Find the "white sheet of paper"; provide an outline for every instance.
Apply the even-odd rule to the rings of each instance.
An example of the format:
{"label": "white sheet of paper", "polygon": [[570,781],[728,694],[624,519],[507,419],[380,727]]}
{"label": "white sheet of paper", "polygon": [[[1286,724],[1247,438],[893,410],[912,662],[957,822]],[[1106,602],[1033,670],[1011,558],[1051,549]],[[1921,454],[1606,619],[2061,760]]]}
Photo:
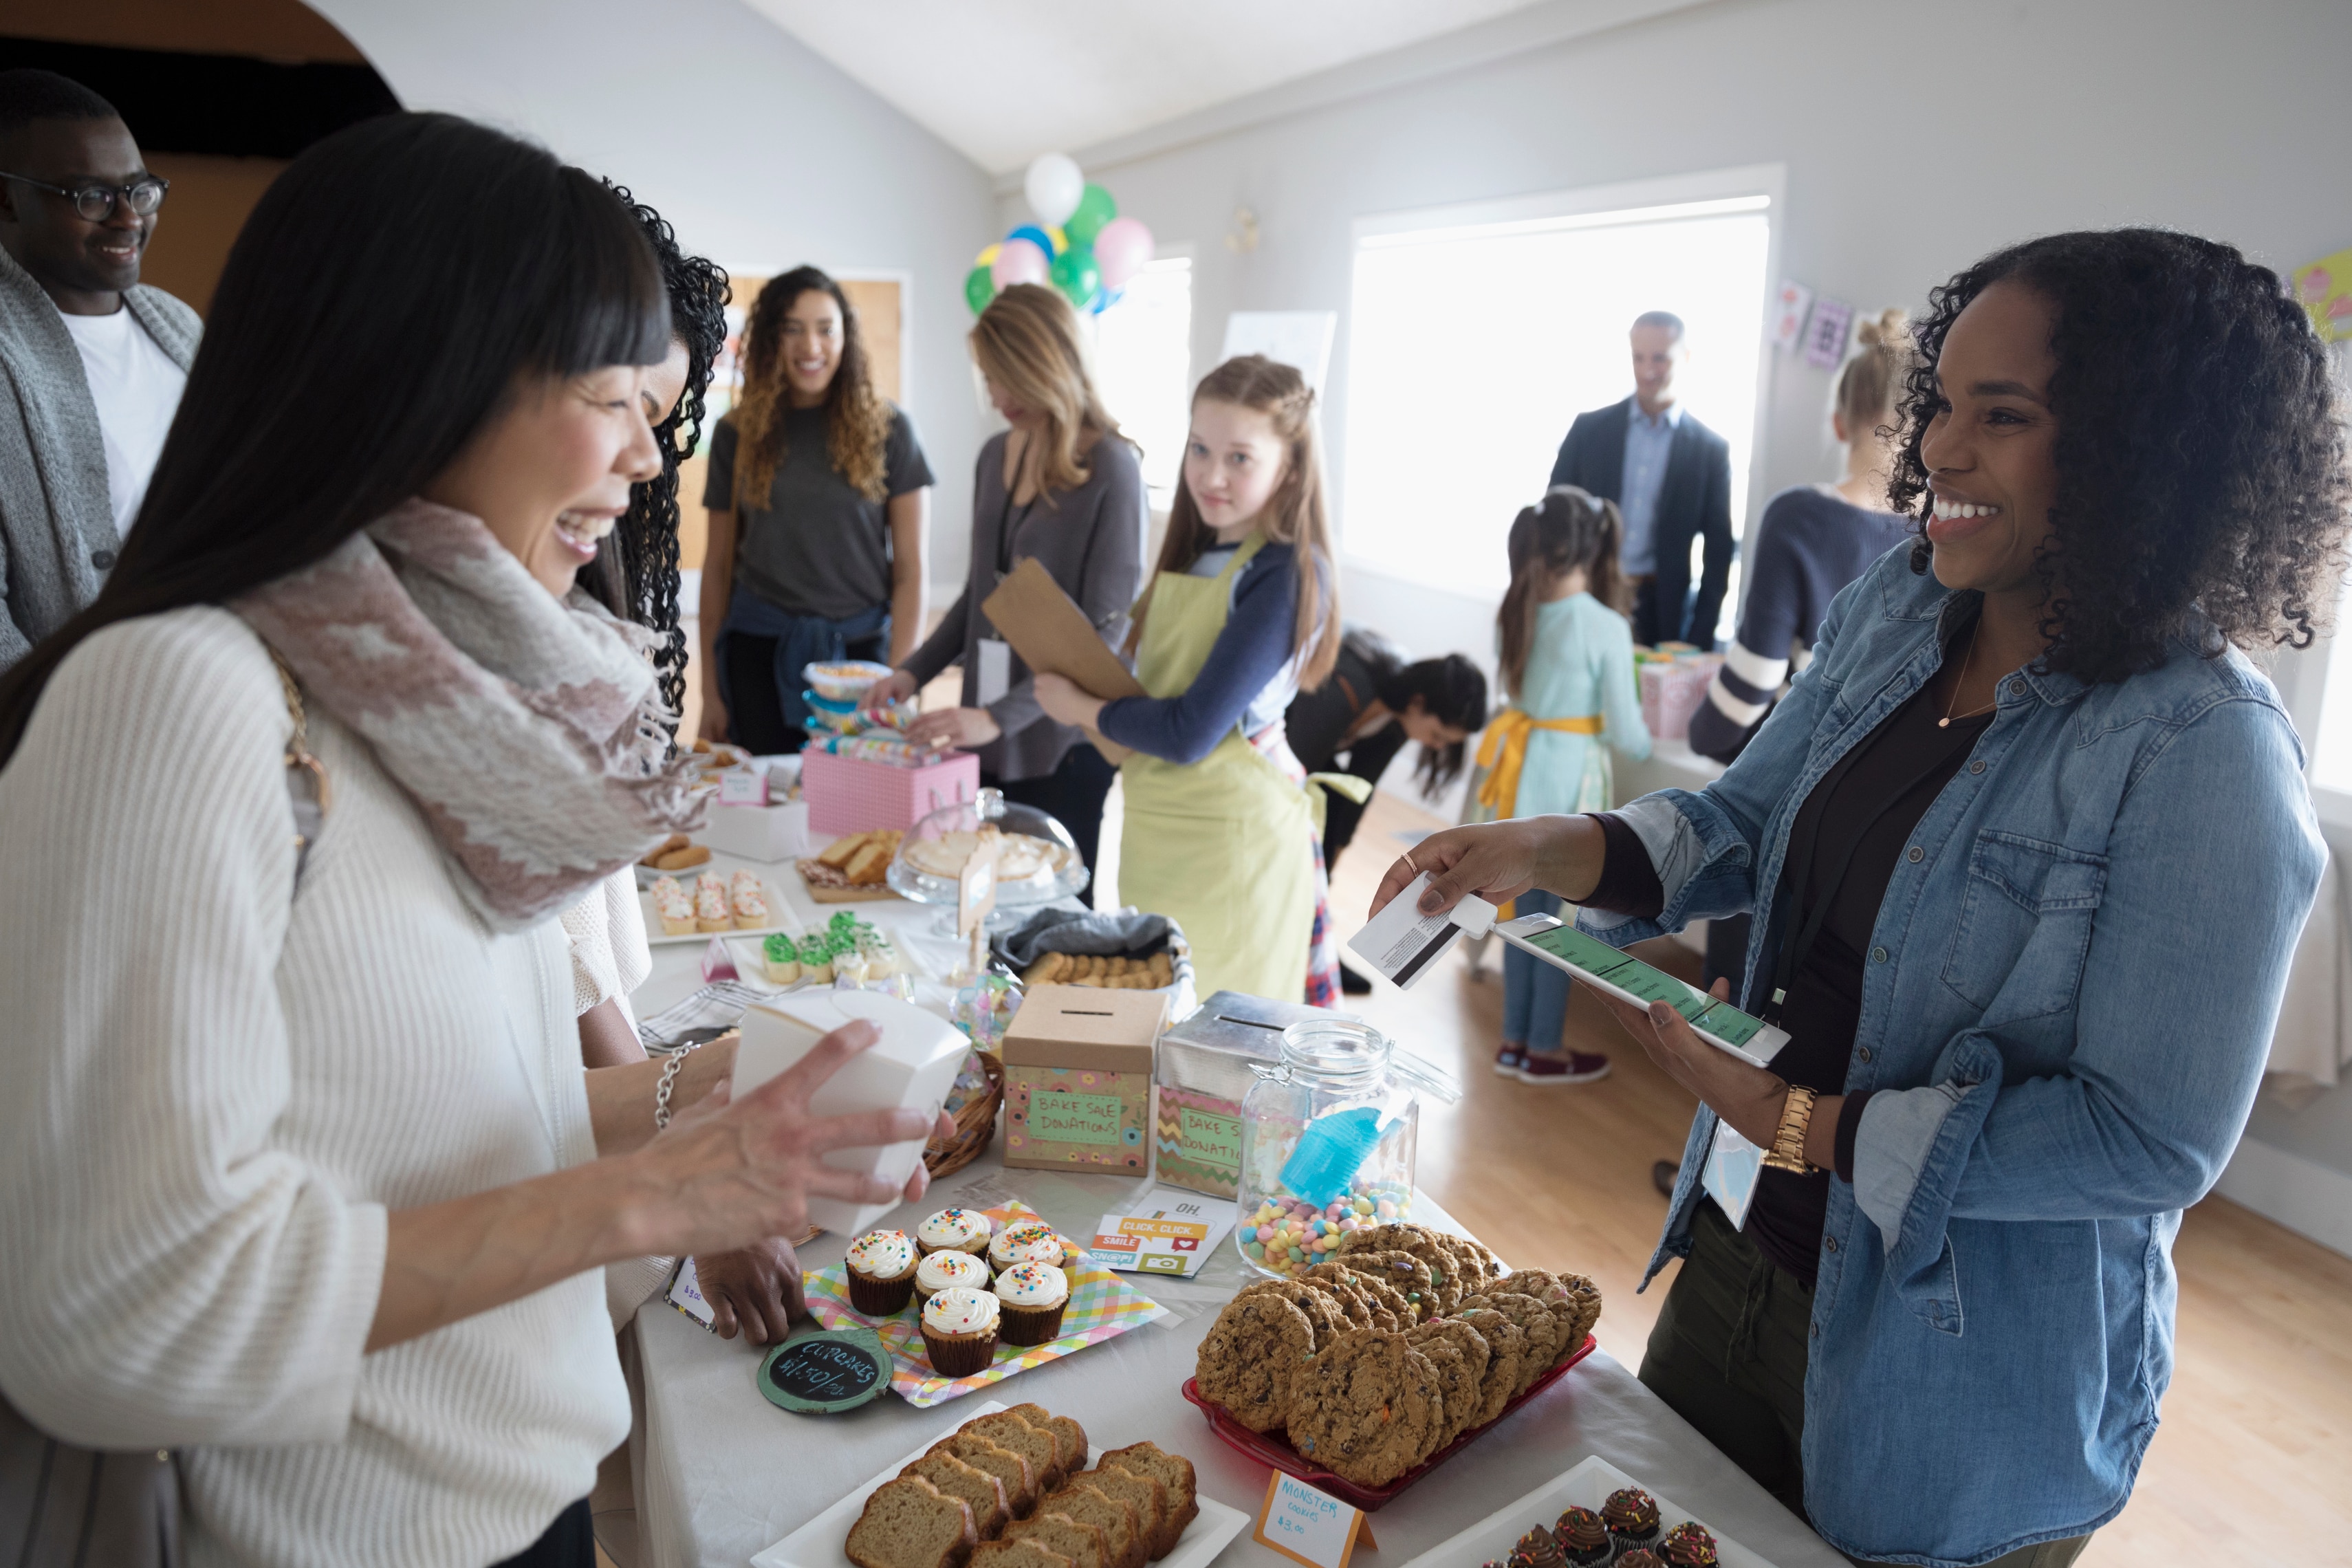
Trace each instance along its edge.
{"label": "white sheet of paper", "polygon": [[986,708],[1003,699],[1009,689],[1011,653],[1009,645],[1001,639],[982,637],[976,645],[977,665],[975,675],[977,704]]}
{"label": "white sheet of paper", "polygon": [[1702,1187],[1714,1198],[1736,1229],[1744,1227],[1744,1219],[1755,1195],[1762,1166],[1762,1151],[1736,1131],[1727,1122],[1719,1121],[1704,1172]]}

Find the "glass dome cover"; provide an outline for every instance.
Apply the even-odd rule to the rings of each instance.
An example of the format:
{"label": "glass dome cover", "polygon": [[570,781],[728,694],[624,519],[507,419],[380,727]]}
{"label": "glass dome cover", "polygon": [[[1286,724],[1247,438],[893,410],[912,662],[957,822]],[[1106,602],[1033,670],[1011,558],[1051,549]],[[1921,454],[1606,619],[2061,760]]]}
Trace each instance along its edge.
{"label": "glass dome cover", "polygon": [[911,901],[953,907],[958,900],[961,870],[985,834],[1001,837],[997,900],[999,908],[1032,906],[1078,893],[1090,877],[1071,835],[1057,819],[1039,809],[1006,799],[999,790],[982,787],[971,801],[956,803],[928,815],[908,830],[886,876],[888,887]]}

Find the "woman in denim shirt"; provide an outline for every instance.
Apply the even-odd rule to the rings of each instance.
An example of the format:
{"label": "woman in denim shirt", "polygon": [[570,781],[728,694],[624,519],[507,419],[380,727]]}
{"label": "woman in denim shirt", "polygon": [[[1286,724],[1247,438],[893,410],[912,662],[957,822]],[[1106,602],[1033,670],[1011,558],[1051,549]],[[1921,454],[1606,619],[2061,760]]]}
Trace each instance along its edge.
{"label": "woman in denim shirt", "polygon": [[[2295,735],[2271,684],[2240,648],[2307,642],[2342,571],[2348,480],[2322,346],[2275,275],[2225,246],[2158,230],[2059,235],[1998,252],[1935,291],[1906,401],[1896,510],[1926,496],[1920,540],[1882,559],[1833,601],[1810,667],[1727,773],[1703,792],[1662,791],[1608,816],[1523,818],[1436,835],[1390,871],[1375,906],[1428,870],[1427,911],[1541,887],[1584,906],[1582,925],[1621,947],[1706,917],[1754,913],[1741,1001],[1790,1033],[1769,1072],[1703,1044],[1671,1009],[1617,1008],[1627,1030],[1700,1100],[1652,1274],[1685,1257],[1643,1360],[1643,1380],[1848,1555],[1864,1562],[2059,1568],[2126,1501],[2171,1372],[2179,1215],[2219,1177],[2249,1113],[2294,945],[2325,863]],[[1719,1125],[1784,1153],[1735,1229],[1705,1178]]]}

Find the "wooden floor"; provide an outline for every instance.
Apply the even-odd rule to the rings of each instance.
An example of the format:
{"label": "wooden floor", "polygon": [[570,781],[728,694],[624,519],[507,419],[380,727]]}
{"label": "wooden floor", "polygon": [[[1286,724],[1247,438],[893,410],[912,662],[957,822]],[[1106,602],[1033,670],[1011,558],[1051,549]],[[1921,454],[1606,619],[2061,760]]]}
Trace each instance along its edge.
{"label": "wooden floor", "polygon": [[[2078,1560],[2086,1568],[2189,1562],[2191,1542],[2216,1540],[2214,1521],[2252,1500],[2264,1521],[2263,1539],[2295,1544],[2288,1555],[2299,1563],[2352,1564],[2352,1261],[2216,1196],[2188,1212],[2174,1252],[2180,1280],[2176,1373],[2133,1500]],[[1457,1072],[1468,1091],[1459,1107],[1423,1109],[1420,1183],[1515,1266],[1564,1267],[1595,1279],[1605,1295],[1598,1338],[1618,1359],[1636,1366],[1673,1270],[1638,1297],[1633,1292],[1664,1217],[1665,1203],[1650,1184],[1653,1161],[1678,1157],[1694,1101],[1644,1058],[1584,993],[1570,1003],[1570,1045],[1611,1055],[1613,1073],[1595,1085],[1537,1089],[1498,1078],[1490,1069],[1502,1013],[1498,955],[1475,978],[1458,951],[1410,994],[1387,987],[1349,1004],[1406,1047]],[[1333,913],[1344,939],[1358,927],[1380,876],[1408,838],[1440,824],[1390,794],[1379,793],[1334,877]],[[1696,955],[1672,942],[1643,947],[1643,956],[1696,979]]]}

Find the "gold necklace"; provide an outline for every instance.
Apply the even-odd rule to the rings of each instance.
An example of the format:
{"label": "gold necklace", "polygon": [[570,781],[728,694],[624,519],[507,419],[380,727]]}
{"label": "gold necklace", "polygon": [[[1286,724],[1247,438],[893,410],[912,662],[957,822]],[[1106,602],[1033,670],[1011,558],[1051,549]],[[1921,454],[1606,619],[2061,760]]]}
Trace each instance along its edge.
{"label": "gold necklace", "polygon": [[1965,683],[1972,660],[1981,626],[1981,616],[1972,628],[1970,644],[1951,696],[1948,700],[1946,712],[1938,721],[1938,728],[1948,728],[1955,718],[1967,719],[1980,715],[1997,706],[1998,699],[1967,713],[1955,714],[1950,711],[1951,702],[1956,701],[1958,691]]}

